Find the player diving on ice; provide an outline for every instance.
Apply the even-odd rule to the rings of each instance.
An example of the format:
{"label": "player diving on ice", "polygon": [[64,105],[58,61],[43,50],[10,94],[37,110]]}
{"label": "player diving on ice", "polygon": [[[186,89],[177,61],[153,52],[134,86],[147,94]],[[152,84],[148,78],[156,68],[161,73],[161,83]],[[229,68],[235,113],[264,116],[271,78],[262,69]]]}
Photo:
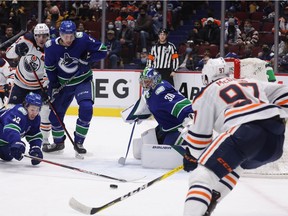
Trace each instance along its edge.
{"label": "player diving on ice", "polygon": [[[184,208],[184,216],[205,216],[210,215],[217,202],[217,198],[226,196],[229,191],[227,182],[227,187],[219,187],[221,180],[225,181],[225,179],[235,184],[242,172],[239,170],[246,169],[254,169],[263,165],[277,160],[281,157],[283,150],[285,127],[285,120],[288,116],[288,86],[245,78],[238,79],[230,78],[225,61],[222,57],[217,59],[209,59],[202,71],[202,80],[206,87],[193,101],[194,116],[190,123],[182,131],[182,136],[188,144],[191,162],[194,166],[190,167],[191,172],[189,180],[189,187]],[[213,130],[220,134],[212,140]]]}
{"label": "player diving on ice", "polygon": [[[16,70],[13,88],[12,88],[8,103],[9,107],[13,105],[18,104],[24,102],[26,96],[29,92],[33,92],[41,95],[44,102],[45,95],[48,93],[43,92],[37,78],[33,72],[34,71],[37,75],[42,85],[47,89],[48,81],[44,67],[44,44],[50,37],[49,29],[47,25],[43,23],[40,23],[35,26],[33,33],[27,33],[23,36],[19,37],[19,39],[8,48],[6,52],[6,57],[10,59],[20,58]],[[41,130],[43,134],[43,144],[49,144],[49,137],[51,129],[51,125],[48,118],[50,111],[48,103],[44,103],[40,113],[41,119]]]}
{"label": "player diving on ice", "polygon": [[65,19],[60,25],[59,31],[60,37],[48,41],[45,45],[45,67],[49,81],[48,93],[51,99],[54,108],[58,116],[56,116],[54,112],[51,112],[49,117],[52,127],[52,132],[54,143],[52,144],[43,145],[43,152],[52,152],[61,150],[65,147],[64,143],[66,136],[64,135],[63,120],[66,112],[74,97],[79,105],[78,117],[74,134],[74,147],[77,152],[81,154],[85,154],[86,150],[83,145],[86,136],[88,132],[90,122],[93,115],[94,93],[93,73],[90,66],[93,62],[97,62],[106,57],[107,51],[106,47],[100,42],[83,32],[76,32],[76,26],[74,22]]}
{"label": "player diving on ice", "polygon": [[[21,139],[25,137],[29,145],[29,155],[42,159],[43,155],[41,151],[42,139],[42,135],[40,129],[40,118],[39,113],[41,109],[42,103],[42,99],[40,95],[30,92],[25,98],[23,104],[16,105],[12,108],[6,110],[2,110],[0,113],[0,158],[5,161],[10,161],[14,159],[21,161],[24,153],[25,155],[26,145]],[[37,165],[41,162],[41,160],[31,160],[32,165]]]}

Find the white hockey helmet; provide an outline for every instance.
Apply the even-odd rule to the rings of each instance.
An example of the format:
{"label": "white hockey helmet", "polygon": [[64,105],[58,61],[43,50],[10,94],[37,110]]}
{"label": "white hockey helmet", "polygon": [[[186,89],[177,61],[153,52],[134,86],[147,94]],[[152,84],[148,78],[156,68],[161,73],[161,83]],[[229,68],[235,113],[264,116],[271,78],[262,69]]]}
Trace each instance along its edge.
{"label": "white hockey helmet", "polygon": [[43,35],[47,34],[49,37],[50,35],[50,31],[48,26],[44,23],[40,23],[36,25],[34,29],[34,37],[37,35],[41,35],[45,34]]}
{"label": "white hockey helmet", "polygon": [[207,85],[219,78],[225,77],[229,76],[229,70],[225,61],[224,58],[220,57],[220,58],[213,59],[209,59],[202,69],[202,81],[204,85]]}

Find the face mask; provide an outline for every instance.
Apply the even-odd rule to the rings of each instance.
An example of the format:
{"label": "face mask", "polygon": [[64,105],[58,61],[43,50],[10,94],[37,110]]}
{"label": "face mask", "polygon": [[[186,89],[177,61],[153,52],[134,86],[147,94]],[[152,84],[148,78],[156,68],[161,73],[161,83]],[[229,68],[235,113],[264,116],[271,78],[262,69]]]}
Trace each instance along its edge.
{"label": "face mask", "polygon": [[108,29],[113,29],[114,27],[114,25],[110,25],[112,24],[108,25]]}
{"label": "face mask", "polygon": [[244,32],[248,33],[251,29],[251,27],[244,27]]}
{"label": "face mask", "polygon": [[59,15],[57,14],[52,14],[51,16],[52,20],[57,20],[59,17]]}
{"label": "face mask", "polygon": [[192,48],[188,47],[186,49],[186,53],[191,53],[192,52]]}
{"label": "face mask", "polygon": [[141,62],[142,64],[146,64],[147,62],[147,58],[141,58]]}
{"label": "face mask", "polygon": [[156,8],[159,9],[161,8],[161,5],[156,5]]}

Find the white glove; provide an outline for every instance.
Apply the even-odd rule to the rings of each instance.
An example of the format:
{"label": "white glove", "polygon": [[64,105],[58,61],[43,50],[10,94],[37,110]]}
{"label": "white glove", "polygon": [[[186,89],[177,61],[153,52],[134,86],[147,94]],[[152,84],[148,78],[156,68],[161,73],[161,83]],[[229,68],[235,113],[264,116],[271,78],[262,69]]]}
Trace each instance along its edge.
{"label": "white glove", "polygon": [[185,118],[182,124],[183,127],[188,127],[193,124],[193,121],[194,113],[190,113],[188,116],[188,117]]}

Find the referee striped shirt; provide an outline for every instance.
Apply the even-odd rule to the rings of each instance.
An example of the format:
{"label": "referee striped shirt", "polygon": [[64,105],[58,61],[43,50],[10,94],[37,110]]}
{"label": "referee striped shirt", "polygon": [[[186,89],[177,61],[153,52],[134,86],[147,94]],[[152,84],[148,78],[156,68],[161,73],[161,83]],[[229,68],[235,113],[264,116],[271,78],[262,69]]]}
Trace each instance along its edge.
{"label": "referee striped shirt", "polygon": [[148,56],[147,65],[149,67],[153,67],[157,69],[171,69],[171,71],[177,71],[177,70],[179,66],[179,60],[177,50],[174,44],[170,42],[166,42],[168,43],[162,44],[158,43],[152,47],[150,52]]}

